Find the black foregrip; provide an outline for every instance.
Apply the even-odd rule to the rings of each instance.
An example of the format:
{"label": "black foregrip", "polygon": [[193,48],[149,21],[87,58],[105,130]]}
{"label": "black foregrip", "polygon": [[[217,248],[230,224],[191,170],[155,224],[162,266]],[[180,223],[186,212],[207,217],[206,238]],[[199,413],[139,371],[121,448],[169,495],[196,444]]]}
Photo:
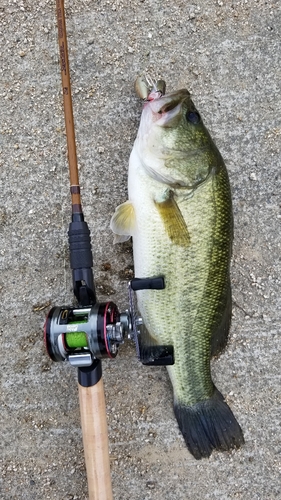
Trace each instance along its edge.
{"label": "black foregrip", "polygon": [[86,222],[82,221],[76,221],[70,223],[68,232],[69,240],[70,255],[70,259],[71,269],[93,268],[93,260],[92,255],[90,235],[90,231]]}

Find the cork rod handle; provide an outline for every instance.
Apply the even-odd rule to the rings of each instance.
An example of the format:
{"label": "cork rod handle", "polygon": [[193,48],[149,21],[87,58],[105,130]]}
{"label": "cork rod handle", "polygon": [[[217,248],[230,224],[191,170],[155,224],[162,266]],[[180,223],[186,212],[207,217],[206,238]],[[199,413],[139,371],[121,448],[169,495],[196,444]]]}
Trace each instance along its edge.
{"label": "cork rod handle", "polygon": [[82,387],[79,383],[79,397],[84,450],[87,474],[89,495],[89,500],[113,500],[110,472],[110,466],[106,412],[104,390],[102,377],[98,383],[90,387]]}

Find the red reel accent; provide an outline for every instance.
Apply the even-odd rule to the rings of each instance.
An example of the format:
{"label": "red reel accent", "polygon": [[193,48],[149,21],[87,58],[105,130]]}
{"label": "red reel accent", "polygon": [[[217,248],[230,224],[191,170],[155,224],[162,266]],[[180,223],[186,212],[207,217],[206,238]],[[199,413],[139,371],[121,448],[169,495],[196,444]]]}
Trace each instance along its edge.
{"label": "red reel accent", "polygon": [[119,313],[117,306],[112,302],[109,302],[105,304],[104,315],[104,319],[103,317],[104,323],[104,341],[106,350],[108,357],[112,359],[115,358],[117,353],[113,354],[111,353],[108,341],[106,327],[109,324],[115,323],[117,317]]}

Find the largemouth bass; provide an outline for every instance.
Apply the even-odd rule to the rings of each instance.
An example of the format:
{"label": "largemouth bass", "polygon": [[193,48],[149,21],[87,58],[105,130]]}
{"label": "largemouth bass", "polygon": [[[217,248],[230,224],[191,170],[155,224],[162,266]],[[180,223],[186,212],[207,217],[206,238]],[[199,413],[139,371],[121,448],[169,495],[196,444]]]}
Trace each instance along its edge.
{"label": "largemouth bass", "polygon": [[239,446],[244,442],[242,431],[231,410],[211,379],[210,364],[211,356],[217,354],[225,347],[231,320],[231,293],[229,272],[233,232],[231,195],[227,171],[222,158],[193,103],[187,90],[183,89],[164,95],[165,83],[161,81],[145,94],[142,82],[137,82],[138,93],[145,98],[139,129],[130,158],[128,183],[129,199],[117,208],[110,222],[116,241],[124,241],[132,236],[135,273],[136,277],[165,276],[165,290],[141,290],[137,292],[138,309],[150,336],[161,345],[173,345],[175,362],[168,369],[174,392],[174,411],[181,431],[189,449],[196,459],[210,456],[213,449],[227,450]]}

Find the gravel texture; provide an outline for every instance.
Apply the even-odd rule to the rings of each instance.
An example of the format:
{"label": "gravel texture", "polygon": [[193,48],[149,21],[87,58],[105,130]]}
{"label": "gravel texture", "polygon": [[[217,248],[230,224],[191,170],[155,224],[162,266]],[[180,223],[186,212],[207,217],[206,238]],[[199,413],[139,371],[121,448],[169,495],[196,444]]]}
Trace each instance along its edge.
{"label": "gravel texture", "polygon": [[[133,347],[127,342],[114,362],[103,362],[107,405],[114,500],[157,500],[218,499],[269,500],[281,498],[280,387],[280,270],[280,231],[281,55],[281,4],[276,0],[199,0],[195,3],[178,0],[120,0],[112,1],[75,0],[66,3],[67,22],[80,177],[85,215],[91,229],[98,300],[114,299],[122,311],[127,306],[126,283],[132,274],[131,244],[113,246],[109,222],[115,206],[126,200],[127,163],[140,118],[141,102],[134,94],[133,85],[136,75],[147,70],[166,79],[168,90],[187,87],[224,157],[229,171],[233,195],[235,230],[232,276],[234,302],[231,334],[227,351],[213,362],[213,375],[217,386],[227,398],[244,431],[246,443],[241,450],[228,453],[214,453],[209,460],[196,461],[187,451],[173,415],[171,388],[164,368],[145,368],[136,361]],[[58,59],[55,0],[0,0],[0,113],[0,192],[1,390],[0,498],[4,500],[83,500],[88,497],[80,425],[76,370],[68,365],[51,363],[45,352],[42,331],[45,315],[52,305],[71,304],[73,300],[66,233],[70,216],[68,173]]]}

